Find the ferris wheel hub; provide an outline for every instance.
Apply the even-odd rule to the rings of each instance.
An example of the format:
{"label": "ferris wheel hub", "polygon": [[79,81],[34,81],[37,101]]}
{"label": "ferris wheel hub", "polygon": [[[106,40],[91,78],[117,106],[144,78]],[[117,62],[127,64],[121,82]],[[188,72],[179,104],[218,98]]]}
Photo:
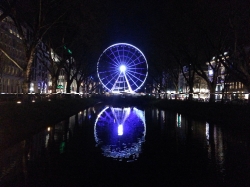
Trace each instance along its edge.
{"label": "ferris wheel hub", "polygon": [[125,65],[121,65],[120,67],[120,71],[123,72],[127,71],[126,70],[126,66]]}

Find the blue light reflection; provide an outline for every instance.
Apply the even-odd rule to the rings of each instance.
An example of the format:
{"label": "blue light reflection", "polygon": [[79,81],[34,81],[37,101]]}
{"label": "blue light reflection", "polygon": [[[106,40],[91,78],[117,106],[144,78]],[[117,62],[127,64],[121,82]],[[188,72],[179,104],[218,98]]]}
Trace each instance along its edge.
{"label": "blue light reflection", "polygon": [[138,109],[134,107],[120,108],[115,108],[110,106],[105,108],[99,113],[95,122],[94,133],[95,139],[97,146],[101,148],[104,156],[113,158],[120,161],[125,160],[129,162],[136,160],[139,156],[142,151],[142,143],[145,142],[146,128],[144,111]]}

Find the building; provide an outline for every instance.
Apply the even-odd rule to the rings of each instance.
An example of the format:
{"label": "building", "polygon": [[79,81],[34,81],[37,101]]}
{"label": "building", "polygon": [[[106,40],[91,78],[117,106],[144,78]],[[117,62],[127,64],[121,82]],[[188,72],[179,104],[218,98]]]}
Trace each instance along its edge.
{"label": "building", "polygon": [[[209,96],[209,92],[208,88],[207,83],[204,79],[195,73],[194,76],[193,93],[192,92],[193,96],[194,99],[198,99],[207,100]],[[190,90],[189,86],[182,72],[180,72],[179,75],[179,81],[178,86],[179,94],[179,98],[184,99],[186,99],[187,98],[190,91]],[[184,75],[185,73],[186,78],[189,78],[189,67],[185,66],[183,68]],[[206,73],[208,72],[204,69],[204,70]]]}
{"label": "building", "polygon": [[[23,67],[25,67],[26,61],[25,50],[23,45],[21,36],[19,35],[16,27],[13,21],[10,17],[6,17],[0,23],[0,93],[22,93],[23,71]],[[31,80],[30,87],[30,93],[47,93],[48,83],[48,72],[44,65],[49,64],[48,57],[48,53],[44,44],[40,42],[36,50],[36,54],[34,58],[34,62],[32,68]],[[26,38],[30,40],[32,33],[32,29],[28,25],[24,24],[22,26]],[[0,9],[0,14],[4,13]]]}
{"label": "building", "polygon": [[30,86],[30,92],[33,93],[48,93],[49,72],[48,72],[47,68],[49,65],[49,53],[47,49],[45,44],[42,42],[41,41],[37,47],[36,52],[36,53],[32,67],[31,81]]}
{"label": "building", "polygon": [[[236,99],[248,99],[248,96],[247,91],[243,83],[231,76],[223,65],[224,64],[220,64],[220,66],[218,72],[216,87],[215,93],[215,97],[216,101],[220,101],[222,98],[231,100]],[[207,63],[208,67],[208,74],[210,79],[212,79],[213,73],[214,73],[211,66]],[[215,65],[215,58],[214,56],[210,62],[212,66]],[[227,57],[225,58],[229,58],[229,56],[227,52],[226,52],[223,54]],[[222,60],[224,60],[223,57]]]}
{"label": "building", "polygon": [[[18,93],[22,92],[21,86],[23,81],[22,72],[23,72],[22,67],[24,67],[25,63],[25,52],[24,48],[22,44],[22,39],[19,35],[15,26],[12,19],[10,17],[6,17],[0,23],[0,78],[0,93]],[[11,59],[15,61],[19,62],[19,65],[15,64]],[[27,38],[28,33],[27,28],[25,33]],[[10,57],[8,57],[3,53],[5,53]],[[2,12],[0,9],[0,14],[2,14]]]}

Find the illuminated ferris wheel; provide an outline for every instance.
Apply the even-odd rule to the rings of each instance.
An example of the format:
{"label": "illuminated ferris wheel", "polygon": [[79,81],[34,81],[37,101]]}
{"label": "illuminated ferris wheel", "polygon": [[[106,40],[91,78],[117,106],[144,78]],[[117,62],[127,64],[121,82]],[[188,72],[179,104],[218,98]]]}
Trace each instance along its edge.
{"label": "illuminated ferris wheel", "polygon": [[97,73],[100,81],[105,88],[110,92],[114,93],[127,92],[132,93],[138,90],[144,83],[147,77],[148,71],[148,65],[145,57],[143,53],[139,49],[134,46],[130,44],[124,43],[119,43],[112,45],[104,50],[104,51],[99,58],[97,65]]}

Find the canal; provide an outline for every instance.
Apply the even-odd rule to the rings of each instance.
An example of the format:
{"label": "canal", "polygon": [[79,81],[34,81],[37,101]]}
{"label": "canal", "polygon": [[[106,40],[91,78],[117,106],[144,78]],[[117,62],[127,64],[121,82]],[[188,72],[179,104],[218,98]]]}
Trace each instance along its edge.
{"label": "canal", "polygon": [[150,107],[143,108],[131,106],[122,107],[98,105],[83,110],[67,119],[51,126],[34,135],[3,151],[0,156],[0,186],[7,186],[131,186],[250,186],[250,147],[249,128],[224,124],[219,124],[193,118],[181,114]]}

